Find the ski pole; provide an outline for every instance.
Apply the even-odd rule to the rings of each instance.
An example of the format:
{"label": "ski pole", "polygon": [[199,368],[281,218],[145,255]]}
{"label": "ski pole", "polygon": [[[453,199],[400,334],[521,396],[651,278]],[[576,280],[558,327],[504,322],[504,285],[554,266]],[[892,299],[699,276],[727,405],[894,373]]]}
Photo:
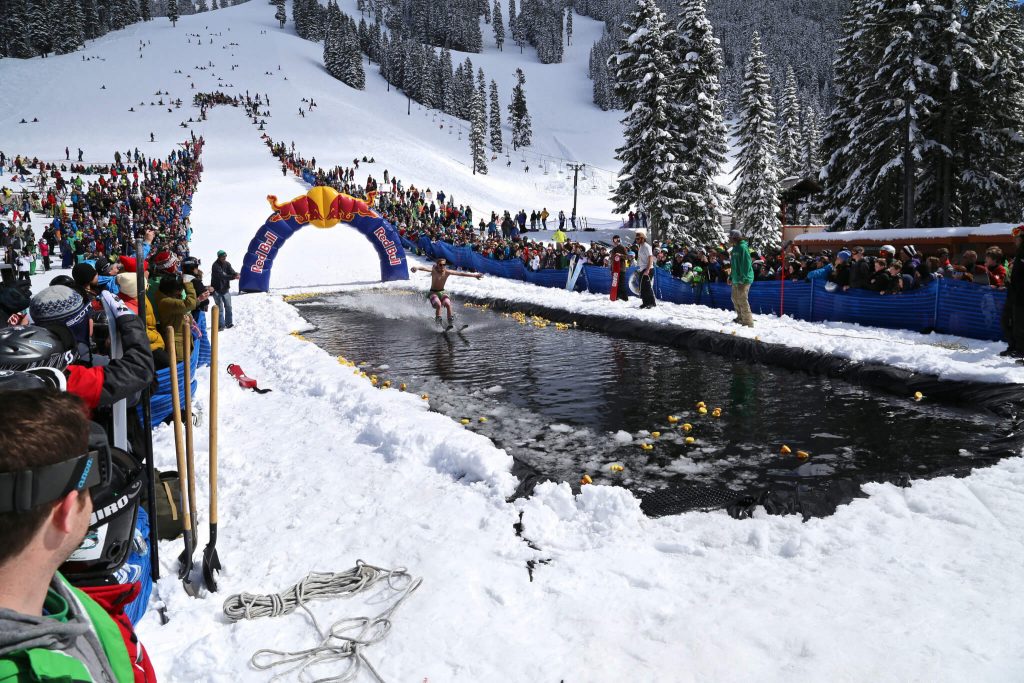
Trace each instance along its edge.
{"label": "ski pole", "polygon": [[218,519],[217,460],[218,412],[218,335],[219,331],[218,316],[218,307],[214,305],[210,308],[211,332],[211,355],[209,423],[209,485],[210,489],[209,512],[209,540],[204,550],[202,568],[204,581],[209,592],[216,592],[218,588],[214,572],[222,569],[216,548]]}
{"label": "ski pole", "polygon": [[[142,393],[141,401],[144,433],[143,438],[143,453],[146,463],[148,484],[147,488],[149,525],[149,546],[151,561],[150,575],[154,584],[160,579],[159,553],[158,544],[159,540],[158,519],[156,507],[156,473],[153,458],[152,436],[151,387],[147,384]],[[147,309],[146,282],[144,270],[145,261],[142,257],[143,243],[140,238],[136,243],[136,267],[138,314],[145,325]],[[161,612],[161,618],[166,619],[165,615]]]}
{"label": "ski pole", "polygon": [[179,484],[183,524],[184,551],[179,558],[179,575],[186,593],[192,597],[196,597],[196,589],[191,583],[190,576],[192,568],[192,548],[193,544],[192,527],[189,505],[187,484],[181,473],[185,471],[186,463],[184,441],[182,433],[181,412],[174,330],[168,326],[167,331],[167,346],[170,363],[170,374],[172,394],[172,405],[173,427],[179,477]]}
{"label": "ski pole", "polygon": [[190,327],[186,321],[182,331],[183,351],[184,397],[184,419],[186,456],[189,497],[189,508],[192,524],[193,540],[197,539],[197,528],[198,522],[196,492],[196,483],[194,453],[194,433],[192,419],[192,398],[191,375],[192,336]]}

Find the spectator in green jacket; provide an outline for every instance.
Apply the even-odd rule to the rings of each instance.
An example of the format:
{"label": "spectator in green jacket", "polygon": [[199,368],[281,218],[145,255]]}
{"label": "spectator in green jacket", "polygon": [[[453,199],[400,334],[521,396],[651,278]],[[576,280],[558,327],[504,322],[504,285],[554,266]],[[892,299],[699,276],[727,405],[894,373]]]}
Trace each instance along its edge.
{"label": "spectator in green jacket", "polygon": [[730,255],[730,263],[731,267],[730,280],[732,287],[732,302],[737,315],[733,322],[753,328],[753,320],[748,298],[750,286],[754,279],[753,267],[748,245],[746,241],[738,230],[731,230],[729,237],[733,246]]}
{"label": "spectator in green jacket", "polygon": [[[84,542],[93,508],[89,487],[97,478],[90,477],[91,467],[66,469],[67,483],[52,481],[60,472],[42,469],[88,454],[89,428],[83,404],[76,396],[38,390],[0,392],[0,412],[4,417],[4,430],[0,430],[0,475],[34,471],[35,491],[0,502],[0,681],[109,681],[113,683],[132,683],[135,679],[132,661],[117,624],[98,603],[69,585],[56,570]],[[28,509],[16,509],[27,501]]]}

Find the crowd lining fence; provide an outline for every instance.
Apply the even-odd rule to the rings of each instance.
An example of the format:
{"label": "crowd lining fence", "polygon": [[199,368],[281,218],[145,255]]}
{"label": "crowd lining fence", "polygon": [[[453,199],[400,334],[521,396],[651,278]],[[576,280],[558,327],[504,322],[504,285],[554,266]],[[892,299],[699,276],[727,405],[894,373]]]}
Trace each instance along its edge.
{"label": "crowd lining fence", "polygon": [[[894,295],[883,295],[865,290],[827,291],[824,280],[795,282],[757,281],[750,287],[749,300],[753,313],[777,315],[781,313],[802,320],[843,322],[890,329],[902,329],[925,333],[934,332],[992,341],[1002,340],[1001,316],[1006,299],[1006,291],[951,279],[940,279],[918,289]],[[566,288],[569,270],[561,269],[528,270],[520,259],[500,260],[486,257],[466,246],[458,247],[422,236],[413,244],[405,241],[408,248],[416,247],[431,258],[443,257],[453,266],[494,276],[523,281],[545,287]],[[696,304],[732,311],[731,288],[726,284],[709,282],[696,287],[675,278],[664,270],[656,269],[653,287],[658,300],[681,304]],[[599,294],[609,294],[612,276],[607,268],[587,264],[574,289]],[[633,268],[626,270],[626,279],[632,274]]]}

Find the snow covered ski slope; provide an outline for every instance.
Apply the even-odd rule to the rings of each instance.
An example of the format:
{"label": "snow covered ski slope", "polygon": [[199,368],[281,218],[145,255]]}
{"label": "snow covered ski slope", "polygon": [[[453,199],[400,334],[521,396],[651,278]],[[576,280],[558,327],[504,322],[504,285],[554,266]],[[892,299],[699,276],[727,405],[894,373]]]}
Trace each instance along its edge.
{"label": "snow covered ski slope", "polygon": [[[366,656],[388,681],[864,681],[1017,681],[1024,672],[1024,521],[1024,461],[1010,460],[962,479],[940,478],[901,488],[881,483],[825,520],[766,516],[740,521],[721,513],[694,513],[659,519],[645,518],[632,494],[617,487],[541,484],[529,499],[506,503],[516,484],[509,454],[430,408],[417,390],[380,389],[298,335],[306,323],[277,295],[252,295],[235,298],[235,327],[221,335],[221,364],[237,363],[273,393],[258,396],[221,377],[219,593],[193,599],[184,594],[174,572],[180,544],[164,543],[160,593],[172,621],[164,627],[151,611],[139,629],[161,681],[267,681],[271,674],[248,666],[258,648],[293,650],[314,646],[318,639],[304,614],[228,624],[220,608],[230,593],[280,591],[313,571],[345,571],[359,559],[386,567],[404,566],[424,582],[396,614],[389,638],[367,649]],[[286,200],[307,190],[279,167],[241,111],[219,106],[187,131],[178,124],[199,113],[189,105],[196,92],[268,93],[272,104],[266,132],[329,165],[373,155],[373,175],[388,171],[417,186],[438,183],[479,213],[530,206],[567,209],[571,187],[562,176],[495,164],[487,177],[471,176],[467,143],[452,132],[392,91],[370,70],[365,93],[350,91],[322,71],[320,47],[277,28],[272,4],[255,2],[181,19],[175,29],[164,18],[108,35],[77,54],[24,61],[0,60],[0,81],[11,96],[0,99],[0,150],[54,160],[82,146],[87,161],[109,161],[114,151],[135,147],[160,157],[192,131],[205,136],[204,175],[193,204],[194,252],[207,264],[222,247],[238,267],[244,247],[268,214],[267,193]],[[620,116],[590,106],[585,55],[600,26],[577,17],[575,40],[564,65],[543,67],[527,51],[525,67],[537,151],[612,168]],[[379,277],[375,254],[362,236],[340,227],[299,232],[276,260],[274,287],[298,291],[318,286],[368,286]],[[898,352],[952,373],[987,374],[1000,369],[975,362],[968,352]],[[512,45],[498,55],[485,32],[485,55],[471,57],[507,92],[520,57]],[[319,623],[380,612],[384,605],[373,596],[313,604]],[[539,296],[537,288],[485,279],[464,285],[467,293]],[[611,218],[606,188],[582,187],[580,214]],[[762,333],[813,344],[817,326],[765,327]],[[156,433],[157,465],[174,466],[173,436],[165,426]],[[207,437],[197,429],[198,490],[206,490]],[[304,118],[297,114],[301,99],[313,95],[320,105]],[[200,505],[200,545],[205,544],[205,507]],[[665,306],[647,315],[686,316]],[[874,348],[840,341],[854,353]],[[181,97],[181,110],[165,104]]]}

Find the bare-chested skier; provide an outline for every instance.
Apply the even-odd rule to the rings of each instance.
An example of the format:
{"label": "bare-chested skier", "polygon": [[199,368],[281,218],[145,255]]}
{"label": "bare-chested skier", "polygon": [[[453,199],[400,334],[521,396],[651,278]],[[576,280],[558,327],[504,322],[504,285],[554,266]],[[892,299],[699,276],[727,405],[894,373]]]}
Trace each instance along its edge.
{"label": "bare-chested skier", "polygon": [[413,266],[410,271],[421,271],[431,273],[431,287],[428,298],[435,311],[435,322],[442,327],[441,307],[447,311],[447,326],[442,328],[446,331],[452,329],[455,317],[453,312],[450,298],[443,288],[449,276],[470,277],[480,279],[483,275],[479,273],[468,273],[456,271],[451,271],[446,268],[447,262],[445,258],[438,258],[432,268]]}

